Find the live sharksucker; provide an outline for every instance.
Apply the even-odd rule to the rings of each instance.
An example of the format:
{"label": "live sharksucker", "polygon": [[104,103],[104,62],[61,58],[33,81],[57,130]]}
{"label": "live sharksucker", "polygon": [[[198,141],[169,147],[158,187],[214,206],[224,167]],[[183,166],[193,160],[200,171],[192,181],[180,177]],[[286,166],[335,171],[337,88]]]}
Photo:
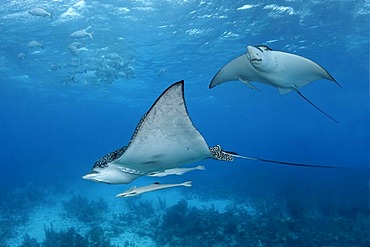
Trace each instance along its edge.
{"label": "live sharksucker", "polygon": [[133,187],[122,193],[116,195],[116,197],[128,197],[137,196],[141,194],[154,191],[159,190],[170,188],[183,186],[186,187],[192,187],[192,181],[187,181],[187,182],[176,184],[161,184],[157,182],[151,185],[139,187]]}
{"label": "live sharksucker", "polygon": [[168,169],[163,171],[153,172],[145,175],[155,177],[163,177],[171,175],[183,175],[183,174],[191,171],[200,170],[205,170],[205,167],[200,165],[197,165],[199,166],[188,168],[176,168]]}

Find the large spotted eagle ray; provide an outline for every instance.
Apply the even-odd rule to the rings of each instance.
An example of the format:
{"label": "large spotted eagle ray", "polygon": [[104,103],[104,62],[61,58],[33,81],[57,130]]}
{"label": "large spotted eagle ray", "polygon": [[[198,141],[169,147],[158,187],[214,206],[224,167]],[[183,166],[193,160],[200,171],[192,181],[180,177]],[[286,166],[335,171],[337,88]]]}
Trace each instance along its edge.
{"label": "large spotted eagle ray", "polygon": [[208,158],[225,161],[232,161],[235,157],[257,161],[270,162],[288,165],[332,168],[328,166],[322,166],[284,162],[237,155],[236,153],[224,151],[219,145],[210,148],[201,134],[194,126],[189,116],[184,99],[184,81],[179,81],[165,90],[139,122],[128,145],[118,149],[108,154],[96,161],[91,171],[82,178],[98,182],[113,184],[126,184],[141,176],[163,171],[169,169],[200,161]]}

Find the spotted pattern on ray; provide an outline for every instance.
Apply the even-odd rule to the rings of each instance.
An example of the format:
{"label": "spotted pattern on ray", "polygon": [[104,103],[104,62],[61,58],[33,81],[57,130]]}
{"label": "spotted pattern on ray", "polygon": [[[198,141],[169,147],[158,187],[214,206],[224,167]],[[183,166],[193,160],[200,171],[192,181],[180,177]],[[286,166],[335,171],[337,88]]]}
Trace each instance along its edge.
{"label": "spotted pattern on ray", "polygon": [[220,145],[216,145],[216,146],[209,148],[210,151],[213,157],[218,160],[227,161],[233,161],[234,159],[235,158],[231,155],[223,151]]}
{"label": "spotted pattern on ray", "polygon": [[128,146],[130,145],[132,141],[136,136],[138,132],[141,127],[141,126],[145,119],[148,113],[147,114],[146,112],[140,120],[136,127],[130,140]]}
{"label": "spotted pattern on ray", "polygon": [[104,156],[96,161],[93,167],[94,168],[98,167],[103,168],[107,167],[107,164],[112,161],[122,156],[126,150],[127,150],[128,146],[125,146],[112,152]]}

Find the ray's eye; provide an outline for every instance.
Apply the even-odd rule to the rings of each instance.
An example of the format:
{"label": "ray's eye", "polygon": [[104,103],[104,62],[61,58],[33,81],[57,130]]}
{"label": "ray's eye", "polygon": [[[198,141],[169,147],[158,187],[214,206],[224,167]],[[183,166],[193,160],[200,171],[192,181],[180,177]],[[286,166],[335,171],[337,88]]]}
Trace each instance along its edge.
{"label": "ray's eye", "polygon": [[[262,52],[263,52],[263,50],[261,46],[256,46],[256,48]],[[259,55],[258,53],[257,55]]]}
{"label": "ray's eye", "polygon": [[257,47],[261,49],[259,50],[268,51],[272,51],[272,49],[267,46],[263,45],[258,45]]}

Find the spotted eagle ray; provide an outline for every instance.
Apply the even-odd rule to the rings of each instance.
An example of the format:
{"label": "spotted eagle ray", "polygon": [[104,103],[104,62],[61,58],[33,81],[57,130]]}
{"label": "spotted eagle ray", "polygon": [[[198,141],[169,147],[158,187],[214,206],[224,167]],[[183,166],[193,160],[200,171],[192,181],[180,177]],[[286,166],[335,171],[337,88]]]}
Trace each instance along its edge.
{"label": "spotted eagle ray", "polygon": [[184,81],[179,81],[165,90],[139,122],[130,140],[128,145],[118,149],[108,154],[96,161],[91,171],[82,178],[84,179],[102,183],[115,184],[127,184],[139,177],[153,173],[179,167],[183,165],[197,162],[208,158],[225,161],[233,161],[234,157],[259,161],[277,163],[287,165],[333,168],[326,166],[309,165],[269,160],[237,155],[236,153],[224,151],[219,144],[210,148],[201,134],[194,126],[189,116],[186,106],[184,96]]}
{"label": "spotted eagle ray", "polygon": [[339,83],[321,66],[314,62],[304,57],[289,53],[278,51],[274,51],[268,47],[263,45],[259,45],[257,46],[247,46],[247,53],[244,54],[234,59],[219,70],[210,83],[209,88],[212,88],[220,84],[231,81],[240,81],[253,89],[258,89],[250,82],[258,82],[278,88],[280,94],[285,94],[291,91],[295,91],[305,100],[325,115],[334,121],[337,122],[334,118],[329,115],[315,105],[300,92],[299,88],[319,79],[326,79],[334,82],[340,87]]}

